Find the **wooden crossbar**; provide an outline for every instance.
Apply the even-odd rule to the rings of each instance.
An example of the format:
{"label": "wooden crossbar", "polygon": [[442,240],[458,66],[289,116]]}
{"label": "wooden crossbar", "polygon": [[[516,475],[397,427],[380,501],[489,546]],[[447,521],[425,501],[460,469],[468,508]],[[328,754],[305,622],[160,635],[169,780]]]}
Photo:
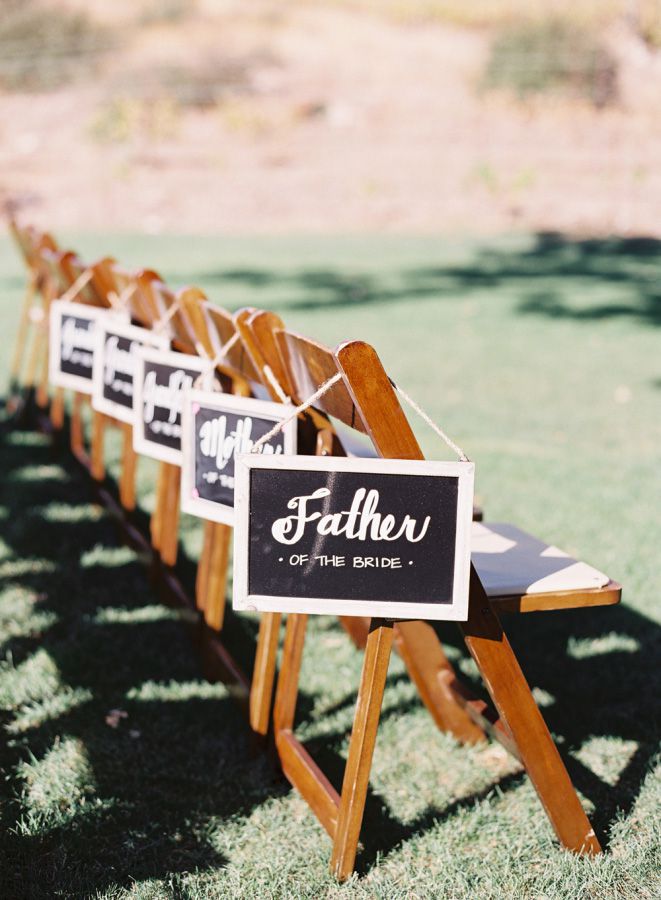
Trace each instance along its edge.
{"label": "wooden crossbar", "polygon": [[306,801],[314,814],[332,839],[336,836],[340,803],[340,796],[303,745],[289,729],[278,733],[276,744],[283,772],[292,785]]}

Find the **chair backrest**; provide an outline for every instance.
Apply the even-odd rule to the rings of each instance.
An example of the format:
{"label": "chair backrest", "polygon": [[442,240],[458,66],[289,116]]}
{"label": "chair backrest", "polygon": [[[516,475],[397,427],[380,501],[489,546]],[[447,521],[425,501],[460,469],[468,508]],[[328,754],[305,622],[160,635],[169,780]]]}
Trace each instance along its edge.
{"label": "chair backrest", "polygon": [[10,232],[18,246],[28,268],[34,270],[38,268],[40,260],[40,254],[42,250],[56,251],[58,247],[54,238],[47,232],[42,232],[32,226],[20,226],[12,217],[9,224]]}
{"label": "chair backrest", "polygon": [[134,276],[135,291],[130,303],[131,315],[136,323],[147,328],[152,328],[161,315],[157,305],[153,288],[154,283],[164,281],[155,270],[143,269],[137,271]]}
{"label": "chair backrest", "polygon": [[27,267],[34,281],[34,285],[47,303],[53,296],[53,284],[47,255],[59,253],[56,241],[50,234],[40,232],[36,229],[29,226],[22,228],[15,226],[12,233],[20,249]]}
{"label": "chair backrest", "polygon": [[90,268],[92,276],[90,282],[90,287],[95,297],[97,305],[108,307],[112,306],[111,295],[119,292],[117,290],[118,286],[117,275],[118,267],[115,259],[111,257],[105,257],[91,264]]}
{"label": "chair backrest", "polygon": [[[328,417],[327,429],[320,429],[317,452],[323,454],[369,456],[375,452],[382,457],[423,459],[421,451],[391,383],[374,349],[368,344],[358,341],[348,342],[333,350],[296,333],[282,329],[275,333],[276,342],[293,388],[293,401],[300,404],[331,378],[341,373],[342,378],[316,400],[311,411],[313,417]],[[370,440],[366,447],[365,436]]]}
{"label": "chair backrest", "polygon": [[333,353],[356,412],[356,417],[361,420],[365,432],[370,438],[378,454],[385,458],[408,459],[424,459],[424,455],[401,405],[394,387],[373,347],[363,341],[350,341],[340,344]]}
{"label": "chair backrest", "polygon": [[[67,251],[58,249],[48,235],[43,235],[34,249],[34,263],[40,278],[40,290],[48,295],[48,299],[53,299],[67,291],[88,268],[73,251]],[[82,287],[74,299],[78,302],[98,306],[108,306],[108,302],[93,284],[95,275],[95,267],[91,267],[92,279]]]}
{"label": "chair backrest", "polygon": [[260,374],[245,346],[235,318],[232,314],[212,303],[206,301],[201,304],[201,312],[206,322],[209,335],[211,339],[211,349],[213,353],[217,353],[237,334],[238,338],[228,350],[226,354],[226,360],[223,365],[233,370],[247,381],[253,389],[262,383]]}
{"label": "chair backrest", "polygon": [[152,270],[142,270],[136,277],[137,289],[134,304],[141,321],[146,327],[157,328],[160,321],[167,317],[167,322],[164,327],[175,350],[193,355],[196,354],[196,338],[194,326],[185,308],[180,302],[178,293],[167,285]]}
{"label": "chair backrest", "polygon": [[332,350],[298,334],[280,329],[276,334],[276,341],[294,389],[295,402],[301,403],[334,375],[340,373],[343,377],[315,402],[315,408],[352,429],[368,436],[378,454],[384,458],[420,459],[424,457],[392,384],[374,348],[362,341],[345,342]]}
{"label": "chair backrest", "polygon": [[[264,386],[273,400],[282,400],[282,393],[289,397],[293,395],[292,387],[276,343],[275,333],[284,329],[284,323],[278,315],[270,311],[251,308],[243,308],[236,313],[234,317],[238,329],[241,334],[243,343]],[[267,374],[267,368],[272,374],[271,380]],[[276,384],[280,387],[281,391],[277,391]]]}
{"label": "chair backrest", "polygon": [[223,379],[229,380],[232,393],[248,396],[261,392],[261,379],[245,347],[234,317],[226,310],[210,302],[202,290],[193,286],[181,290],[178,296],[180,305],[192,327],[196,340],[196,347],[199,353],[213,359],[230,342],[229,348],[223,353],[223,358],[216,366],[216,373]]}
{"label": "chair backrest", "polygon": [[[285,332],[284,325],[279,316],[273,312],[247,308],[235,313],[235,320],[246,347],[261,378],[263,387],[270,398],[275,401],[282,402],[287,399],[295,403],[299,402],[292,375],[278,347],[278,335]],[[310,408],[299,414],[298,435],[298,450],[302,453],[320,453],[324,455],[333,451],[341,456],[344,452],[342,444],[338,441],[333,425],[325,414],[314,408]]]}
{"label": "chair backrest", "polygon": [[[327,381],[338,374],[340,367],[333,351],[318,342],[286,329],[278,329],[275,334],[275,340],[293,392],[292,397],[295,403],[300,404]],[[315,402],[316,409],[349,427],[363,433],[367,431],[355,404],[344,382],[340,380]]]}
{"label": "chair backrest", "polygon": [[[85,264],[81,258],[74,253],[68,253],[63,255],[60,265],[64,279],[68,287],[72,286],[90,267]],[[89,305],[105,307],[109,305],[107,301],[97,290],[93,284],[94,273],[92,271],[92,279],[82,286],[74,301]]]}
{"label": "chair backrest", "polygon": [[112,305],[112,294],[119,298],[126,290],[128,298],[127,307],[132,323],[147,328],[151,328],[159,317],[158,312],[149,287],[152,282],[162,282],[160,275],[152,270],[144,270],[131,271],[108,258],[101,261],[98,272],[94,280],[97,288],[104,291],[108,304]]}
{"label": "chair backrest", "polygon": [[63,267],[63,261],[66,256],[74,254],[70,251],[51,250],[47,248],[40,248],[39,255],[39,270],[44,278],[48,278],[50,292],[53,297],[60,295],[69,287],[71,283],[66,270]]}

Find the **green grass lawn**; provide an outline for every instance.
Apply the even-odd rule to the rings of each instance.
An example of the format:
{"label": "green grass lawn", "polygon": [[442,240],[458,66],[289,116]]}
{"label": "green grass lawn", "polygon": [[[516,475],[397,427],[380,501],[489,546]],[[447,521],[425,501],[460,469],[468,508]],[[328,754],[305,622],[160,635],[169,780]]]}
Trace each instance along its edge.
{"label": "green grass lawn", "polygon": [[[261,305],[277,309],[291,326],[329,344],[355,337],[374,343],[390,373],[476,460],[477,490],[490,520],[510,520],[588,560],[624,584],[621,607],[507,618],[504,624],[606,850],[597,860],[580,859],[560,850],[530,782],[497,744],[466,749],[436,730],[397,657],[390,666],[356,877],[338,887],[328,873],[330,841],[308,809],[251,740],[246,724],[223,686],[204,682],[181,615],[158,604],[137,556],[119,544],[111,521],[92,501],[88,483],[41,435],[4,427],[0,435],[0,769],[0,897],[202,898],[217,897],[504,898],[657,898],[661,893],[658,814],[661,784],[654,765],[659,733],[659,512],[661,501],[661,244],[649,241],[576,242],[533,236],[486,242],[413,238],[192,238],[89,235],[69,240],[88,259],[109,252],[128,265],[155,267],[174,283],[197,283],[224,306]],[[339,787],[362,658],[332,619],[313,621],[303,667],[298,729]],[[6,373],[23,281],[22,266],[7,240],[0,243],[1,371]],[[449,655],[469,682],[477,675],[453,628],[440,627]],[[448,456],[432,432],[413,421],[428,456]],[[184,520],[183,542],[191,560],[199,547],[199,522]],[[140,469],[144,505],[152,500],[153,465]],[[255,619],[243,618],[232,627],[239,641],[254,634]]]}

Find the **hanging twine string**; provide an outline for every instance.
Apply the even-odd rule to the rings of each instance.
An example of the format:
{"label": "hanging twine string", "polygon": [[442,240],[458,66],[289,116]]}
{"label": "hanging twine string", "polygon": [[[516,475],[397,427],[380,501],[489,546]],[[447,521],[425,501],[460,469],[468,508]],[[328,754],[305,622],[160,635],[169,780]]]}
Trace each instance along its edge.
{"label": "hanging twine string", "polygon": [[59,301],[70,302],[74,300],[80,293],[85,286],[89,283],[93,276],[93,271],[88,268],[81,273],[80,275],[65,292],[58,299]]}
{"label": "hanging twine string", "polygon": [[154,323],[153,330],[160,334],[164,331],[169,322],[180,308],[179,299],[175,298],[173,302],[163,315]]}
{"label": "hanging twine string", "polygon": [[[203,372],[197,377],[194,383],[194,387],[197,388],[208,383],[209,378],[219,364],[225,360],[232,347],[241,339],[238,330],[219,349],[213,356],[209,354],[203,344],[199,341],[195,341],[195,347],[198,355],[206,358],[207,362],[207,366]],[[218,381],[214,379],[214,383],[220,389]]]}
{"label": "hanging twine string", "polygon": [[264,365],[262,370],[267,379],[281,402],[285,404],[290,404],[291,400],[286,393],[277,379],[270,366]]}
{"label": "hanging twine string", "polygon": [[[53,302],[72,302],[80,293],[93,277],[93,271],[86,268],[63,294],[55,299]],[[31,306],[28,312],[28,318],[31,324],[39,328],[46,328],[46,312],[41,306]]]}
{"label": "hanging twine string", "polygon": [[293,409],[290,414],[283,419],[277,422],[275,426],[268,432],[258,439],[251,448],[250,453],[255,453],[265,444],[283,430],[284,427],[301,413],[314,404],[314,402],[330,390],[343,377],[339,371],[324,383],[311,395],[302,403]]}
{"label": "hanging twine string", "polygon": [[136,284],[131,285],[127,285],[119,295],[114,291],[110,291],[107,296],[108,301],[112,309],[121,312],[125,311],[136,290]]}
{"label": "hanging twine string", "polygon": [[393,387],[405,401],[446,444],[451,449],[455,452],[461,461],[469,461],[468,457],[465,453],[431,418],[402,388],[390,379],[390,382]]}
{"label": "hanging twine string", "polygon": [[[288,416],[281,420],[268,432],[257,440],[253,445],[250,452],[255,453],[259,451],[261,447],[282,431],[289,422],[312,405],[342,379],[342,374],[338,372],[324,383],[311,395],[303,402],[292,410]],[[461,461],[469,461],[468,457],[462,449],[455,443],[448,436],[403,389],[391,381],[393,388],[399,393],[402,398],[457,455]]]}

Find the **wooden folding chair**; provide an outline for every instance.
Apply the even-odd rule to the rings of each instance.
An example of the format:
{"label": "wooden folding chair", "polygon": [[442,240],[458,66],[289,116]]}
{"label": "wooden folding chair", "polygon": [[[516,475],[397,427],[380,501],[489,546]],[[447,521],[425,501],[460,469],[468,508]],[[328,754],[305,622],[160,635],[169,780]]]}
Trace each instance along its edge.
{"label": "wooden folding chair", "polygon": [[[283,402],[296,396],[291,378],[284,364],[276,343],[276,333],[285,327],[279,315],[269,311],[246,308],[236,312],[235,321],[245,347],[260,378],[268,397],[275,402]],[[257,734],[264,735],[268,732],[275,679],[281,620],[280,613],[261,613],[250,693],[250,725]],[[310,409],[299,417],[298,453],[326,455],[334,450],[344,453],[344,449],[330,420],[316,409]],[[357,647],[364,647],[367,635],[367,629],[362,619],[340,616],[341,623]]]}
{"label": "wooden folding chair", "polygon": [[[73,302],[103,308],[111,307],[106,292],[100,279],[106,268],[114,262],[108,257],[87,265],[73,252],[46,252],[42,255],[49,274],[50,293],[49,303],[67,291],[75,291],[69,298]],[[100,440],[105,424],[105,417],[97,411],[92,409],[90,396],[74,390],[70,414],[70,448],[74,456],[89,472],[98,483],[105,478],[105,468],[102,455],[99,451]],[[57,389],[51,407],[51,422],[55,428],[61,427],[64,416],[64,390]],[[45,408],[48,402],[48,356],[44,353],[40,385],[41,405]],[[90,411],[91,423],[90,450],[86,445],[83,412],[87,407]]]}
{"label": "wooden folding chair", "polygon": [[[27,270],[27,282],[20,315],[19,326],[10,368],[9,398],[15,398],[25,389],[30,390],[35,389],[38,376],[39,362],[47,356],[47,314],[52,292],[48,269],[45,263],[45,253],[57,251],[57,244],[51,235],[28,226],[22,228],[13,218],[10,222],[10,231],[19,249]],[[43,404],[43,392],[39,392],[38,401]],[[38,296],[40,302],[34,303]]]}
{"label": "wooden folding chair", "polygon": [[[149,329],[153,327],[157,313],[145,296],[145,288],[153,282],[161,282],[160,276],[152,270],[128,271],[109,258],[105,258],[94,265],[91,283],[91,287],[97,297],[105,306],[110,307],[121,304],[133,324]],[[121,433],[122,441],[120,472],[117,485],[120,506],[127,515],[136,510],[136,483],[138,455],[133,447],[133,424],[120,421],[95,410],[90,445],[91,476],[100,482],[105,479],[105,437],[107,425],[111,425]]]}
{"label": "wooden folding chair", "polygon": [[[60,429],[64,421],[64,391],[60,387],[56,389],[51,403],[48,379],[48,316],[51,302],[72,287],[82,270],[74,253],[60,250],[51,235],[28,228],[22,229],[14,222],[11,229],[20,247],[28,269],[28,284],[23,306],[12,366],[12,382],[19,383],[23,360],[27,347],[29,327],[33,320],[36,325],[34,336],[28,357],[24,385],[35,392],[36,407],[45,412],[50,405],[50,417],[53,428]],[[81,410],[85,397],[75,394],[71,419],[71,447],[76,456],[88,466],[89,460],[84,450]],[[71,300],[83,300],[84,285],[79,296],[72,295]],[[34,306],[35,295],[40,297],[41,307]],[[85,302],[95,302],[91,295]]]}
{"label": "wooden folding chair", "polygon": [[[338,793],[294,734],[294,721],[307,616],[289,614],[274,709],[274,730],[277,749],[287,778],[302,794],[333,840],[331,869],[341,881],[353,872],[390,653],[394,639],[426,703],[439,725],[467,743],[485,739],[485,731],[497,739],[521,761],[531,779],[561,843],[575,852],[593,854],[601,849],[501,625],[498,613],[612,604],[620,601],[621,587],[612,581],[602,587],[573,589],[567,584],[534,594],[526,591],[525,574],[515,568],[507,578],[494,578],[488,567],[482,573],[472,564],[468,621],[458,625],[498,712],[493,711],[460,684],[430,624],[424,622],[371,620],[342,790]],[[282,331],[275,338],[300,395],[307,396],[339,372],[343,378],[315,403],[323,413],[369,435],[379,455],[386,458],[423,459],[422,452],[400,405],[396,393],[373,348],[362,342],[343,343],[333,353],[299,336]]]}
{"label": "wooden folding chair", "polygon": [[[257,310],[241,310],[235,317],[245,345],[262,377],[262,383],[272,399],[280,402],[290,395],[293,402],[300,403],[303,399],[295,372],[291,372],[279,351],[276,335],[285,329],[282,321],[275,313]],[[253,730],[260,734],[266,734],[269,722],[281,621],[279,613],[263,613],[261,617],[250,696],[250,719]],[[425,703],[439,727],[446,727],[446,716],[442,711],[436,679],[436,668],[442,661],[429,643],[427,634],[407,623],[398,633],[398,649],[406,659],[411,674]],[[312,408],[302,415],[299,424],[299,452],[321,455],[362,455],[367,449],[358,443],[347,428],[339,435],[336,426],[323,412]],[[369,631],[369,620],[359,617],[340,616],[339,622],[358,648],[364,649]],[[331,351],[316,344],[318,351],[330,355]],[[467,722],[464,736],[469,737],[472,730]]]}
{"label": "wooden folding chair", "polygon": [[[252,331],[246,324],[254,311],[243,309],[234,316],[209,301],[199,289],[187,288],[174,295],[168,294],[160,284],[152,282],[145,294],[154,318],[162,317],[176,302],[177,312],[171,317],[173,346],[190,353],[194,351],[212,360],[225,348],[222,359],[215,367],[215,375],[225,391],[242,396],[268,396],[282,401],[284,394],[274,390],[275,378],[269,380],[263,372],[265,364]],[[201,612],[205,626],[203,652],[209,649],[231,681],[248,690],[249,684],[218,638],[223,626],[226,597],[227,571],[232,528],[221,523],[207,522],[204,527],[203,545],[197,569],[196,586],[196,607]],[[258,734],[265,735],[268,729],[275,671],[279,618],[262,617],[254,676],[250,689],[250,714],[252,727]],[[178,486],[176,495],[177,509],[173,508],[174,494],[167,494],[162,473],[152,524],[152,538],[160,542],[161,558],[173,565],[176,558],[174,543],[178,513]],[[317,429],[307,430],[314,443]],[[282,326],[281,320],[274,316],[272,323]],[[269,313],[260,313],[262,325]],[[252,346],[249,352],[246,341],[250,341]],[[313,452],[313,442],[308,451]]]}
{"label": "wooden folding chair", "polygon": [[[156,314],[144,296],[152,281],[159,281],[159,276],[150,270],[131,273],[119,267],[113,257],[104,257],[87,266],[74,252],[58,254],[45,254],[51,270],[52,278],[62,293],[88,274],[90,279],[82,284],[73,301],[106,309],[113,308],[115,301],[127,287],[133,288],[127,310],[133,322],[150,328]],[[105,480],[104,438],[107,426],[116,427],[122,434],[122,459],[119,486],[120,504],[126,512],[134,511],[136,502],[135,481],[137,459],[132,442],[132,427],[92,408],[89,451],[85,447],[82,413],[84,407],[90,406],[90,396],[74,392],[71,414],[71,448],[75,456],[89,469],[91,477],[99,484]],[[51,415],[55,425],[61,417],[60,409],[63,393],[60,389],[55,399],[55,409]]]}
{"label": "wooden folding chair", "polygon": [[[396,648],[404,660],[410,675],[433,719],[441,730],[451,729],[463,740],[478,739],[480,733],[464,714],[456,712],[455,703],[448,703],[438,681],[438,671],[448,664],[441,647],[431,629],[423,623],[402,622],[396,629]],[[247,347],[254,356],[258,367],[266,364],[276,371],[289,392],[294,403],[299,404],[314,390],[304,368],[288,352],[281,352],[282,335],[286,333],[282,322],[276,314],[256,311],[243,324],[244,338]],[[280,618],[277,613],[262,616],[251,696],[252,725],[265,729],[275,672]],[[312,452],[321,455],[363,455],[366,448],[350,437],[357,431],[363,431],[357,422],[337,433],[343,421],[333,420],[320,409],[309,409],[308,414],[313,435]],[[369,618],[342,616],[338,620],[358,648],[365,649],[369,630]],[[317,360],[311,366],[325,366],[333,354],[330,350],[315,342],[307,341],[306,346],[309,354]],[[482,519],[481,510],[474,509],[474,520]]]}
{"label": "wooden folding chair", "polygon": [[[91,276],[89,282],[81,291],[78,298],[79,302],[109,309],[112,305],[109,299],[109,294],[113,287],[108,274],[111,268],[115,264],[115,260],[106,256],[87,267],[75,256],[67,262],[72,278],[82,278],[87,270]],[[91,477],[98,483],[104,481],[106,472],[103,450],[103,439],[106,426],[115,422],[108,417],[91,406],[91,398],[87,395],[82,395],[82,403],[89,405],[91,416],[91,423],[89,453],[89,469]]]}
{"label": "wooden folding chair", "polygon": [[[185,288],[176,293],[166,286],[163,282],[143,273],[138,279],[141,302],[152,323],[152,328],[158,328],[161,322],[170,338],[172,349],[195,356],[202,350],[208,355],[220,335],[230,335],[236,331],[231,316],[205,302],[204,294],[196,288]],[[171,463],[160,462],[155,504],[151,519],[150,530],[152,546],[160,562],[168,569],[172,569],[177,561],[178,543],[180,483],[180,467]],[[246,375],[232,364],[233,356],[229,354],[225,364],[217,367],[217,374],[226,389],[249,393]],[[218,593],[217,586],[206,585],[210,570],[207,556],[211,551],[211,540],[205,541],[199,586],[200,598],[207,597],[211,586],[215,597]],[[213,531],[215,556],[219,559],[227,552],[223,547],[222,530]],[[212,618],[222,615],[222,607],[212,610],[211,606],[206,614]],[[208,308],[198,313],[198,307],[202,304]],[[213,566],[214,572],[224,567]],[[206,601],[199,601],[203,607]]]}
{"label": "wooden folding chair", "polygon": [[[38,261],[35,257],[36,231],[32,226],[21,226],[12,216],[9,220],[9,231],[18,249],[26,269],[26,284],[20,311],[19,324],[10,366],[10,395],[20,390],[21,384],[20,378],[23,360],[28,342],[30,326],[30,313],[37,289],[38,271]],[[52,249],[56,249],[54,243]]]}
{"label": "wooden folding chair", "polygon": [[[206,668],[213,677],[221,677],[240,700],[247,699],[249,688],[248,680],[237,663],[218,638],[223,623],[230,531],[226,526],[206,522],[202,550],[197,570],[195,602],[191,600],[173,571],[178,555],[181,473],[178,465],[160,461],[156,491],[156,498],[150,524],[151,547],[154,552],[154,575],[170,595],[174,595],[183,606],[196,607],[201,614],[203,624],[201,649]],[[240,343],[232,317],[229,313],[209,303],[201,290],[189,287],[173,293],[153,272],[144,272],[138,275],[135,314],[143,324],[156,328],[163,326],[170,339],[172,348],[182,353],[203,355],[211,361],[221,348],[236,334],[237,348],[229,348],[215,368],[215,376],[225,391],[246,396],[251,393],[251,383],[259,383],[250,360]]]}
{"label": "wooden folding chair", "polygon": [[[265,396],[277,402],[284,402],[289,385],[274,342],[274,331],[282,326],[282,320],[273,312],[243,308],[232,317],[219,307],[206,301],[187,304],[201,293],[192,289],[182,302],[206,355],[212,357],[238,332],[241,338],[228,352],[224,363],[217,367],[217,373],[229,379],[234,394]],[[222,628],[226,598],[226,577],[231,530],[229,526],[210,522],[205,525],[205,538],[198,568],[197,588],[198,608],[203,610],[205,621],[209,628],[217,632]],[[252,682],[250,688],[250,722],[254,731],[264,737],[268,730],[275,674],[280,615],[266,614],[261,617]],[[309,415],[301,415],[299,425],[299,451],[313,453],[318,440],[328,441],[332,427],[325,417],[312,411]]]}
{"label": "wooden folding chair", "polygon": [[[161,573],[169,584],[180,594],[179,587],[170,577],[177,560],[178,549],[180,480],[180,466],[161,461],[158,466],[155,503],[150,521],[150,536],[155,563],[163,567]],[[152,329],[161,330],[169,336],[172,348],[180,352],[192,355],[196,354],[196,339],[192,324],[180,304],[179,295],[160,280],[152,278],[150,274],[143,273],[138,277],[139,299],[145,314],[151,321]]]}
{"label": "wooden folding chair", "polygon": [[[222,359],[216,365],[214,374],[226,392],[243,397],[252,396],[257,385],[261,384],[258,374],[242,342],[232,315],[220,307],[209,302],[203,292],[196,288],[188,288],[179,295],[180,305],[189,322],[196,340],[196,348],[198,353],[212,360],[227,347]],[[207,626],[213,631],[218,632],[222,630],[226,600],[227,573],[232,529],[226,524],[207,521],[204,525],[203,546],[197,569],[196,588],[196,604]]]}
{"label": "wooden folding chair", "polygon": [[[237,312],[236,321],[245,346],[262,378],[262,383],[272,399],[281,402],[288,396],[297,404],[303,399],[296,387],[296,376],[290,373],[278,349],[276,334],[284,329],[284,324],[278,315],[268,311],[248,309]],[[258,733],[266,734],[269,722],[281,621],[279,613],[264,613],[261,617],[251,689],[250,702],[251,727]],[[365,452],[365,448],[351,441],[349,432],[338,435],[336,428],[329,418],[318,410],[309,409],[299,424],[299,438],[300,452],[308,452],[323,456]],[[423,697],[439,727],[444,724],[434,701],[437,686],[432,682],[431,691],[426,684],[425,652],[431,663],[435,659],[422,647],[409,650],[419,661],[411,670]],[[359,617],[340,616],[339,622],[358,648],[364,649],[369,631],[369,620]],[[407,653],[411,641],[415,645],[414,634],[409,641],[402,641],[402,650]]]}
{"label": "wooden folding chair", "polygon": [[[32,229],[25,229],[21,235],[22,246],[32,271],[26,299],[31,298],[28,320],[36,320],[36,330],[28,358],[24,385],[35,392],[35,404],[43,413],[48,409],[50,401],[48,377],[48,335],[49,311],[51,302],[73,285],[68,265],[74,253],[58,250],[52,237],[46,233],[42,234]],[[62,427],[64,415],[64,391],[59,387],[55,392],[50,412],[51,423],[56,430]],[[21,328],[16,348],[17,376],[20,363],[25,329]],[[82,432],[75,415],[72,419],[72,449]],[[40,294],[41,308],[32,303],[35,293]],[[79,401],[73,404],[77,415],[79,411]]]}

